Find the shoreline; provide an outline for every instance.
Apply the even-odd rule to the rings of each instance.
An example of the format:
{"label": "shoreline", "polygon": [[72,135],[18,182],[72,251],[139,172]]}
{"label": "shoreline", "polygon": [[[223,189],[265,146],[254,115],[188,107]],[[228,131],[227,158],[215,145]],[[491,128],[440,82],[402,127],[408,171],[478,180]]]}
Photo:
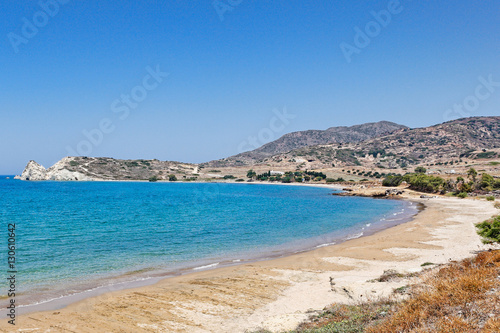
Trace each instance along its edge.
{"label": "shoreline", "polygon": [[[56,295],[50,299],[33,301],[35,303],[18,306],[18,315],[25,315],[36,312],[58,310],[80,301],[105,294],[111,291],[119,291],[150,286],[167,279],[223,268],[268,261],[313,251],[319,248],[343,243],[350,240],[369,236],[386,229],[411,221],[424,208],[421,204],[413,205],[413,202],[408,202],[403,207],[381,216],[374,218],[369,223],[360,225],[356,228],[346,229],[340,232],[336,231],[311,238],[303,239],[272,247],[260,253],[235,253],[233,257],[204,258],[188,263],[188,265],[167,271],[163,270],[150,270],[145,274],[133,271],[113,276],[102,278],[101,282],[90,283],[87,288],[62,295]],[[302,186],[339,190],[338,187],[327,184],[303,184],[299,183],[283,184],[276,184],[267,182],[265,185]],[[1,308],[0,315],[5,316],[6,310]],[[259,185],[262,183],[248,183],[248,185]],[[400,198],[389,198],[397,201]],[[397,217],[391,219],[393,215]]]}
{"label": "shoreline", "polygon": [[[360,284],[364,286],[368,277],[380,276],[382,267],[394,265],[407,271],[415,271],[421,268],[415,262],[416,252],[433,251],[432,257],[460,259],[477,249],[486,248],[480,244],[472,223],[480,222],[499,212],[489,203],[477,200],[462,200],[451,198],[421,199],[407,194],[404,199],[426,204],[427,209],[419,212],[411,221],[359,238],[280,258],[194,272],[181,276],[163,279],[154,285],[111,292],[74,303],[57,312],[45,311],[19,317],[19,323],[24,327],[34,328],[49,327],[86,327],[87,323],[80,318],[95,314],[94,305],[111,310],[114,318],[122,317],[128,311],[117,306],[133,298],[133,304],[141,303],[138,311],[151,312],[150,302],[162,303],[168,298],[168,314],[160,314],[144,319],[128,319],[123,324],[120,320],[107,326],[109,331],[116,331],[118,327],[125,331],[150,332],[152,327],[168,327],[167,331],[192,332],[228,331],[241,332],[248,328],[268,327],[274,330],[289,329],[307,317],[306,311],[310,308],[319,309],[335,301],[349,301],[353,295],[366,293],[356,285],[348,286],[345,290],[351,290],[352,295],[333,291],[327,276],[342,280],[349,273],[354,280],[364,279]],[[436,235],[443,238],[441,224],[446,224],[444,228],[457,226],[457,230],[452,236],[469,242],[440,244],[433,239]],[[250,287],[252,296],[243,302],[228,305],[226,300],[217,306],[205,299],[231,295],[238,298],[247,295]],[[375,290],[377,297],[387,291],[387,285],[381,291]],[[0,329],[9,329],[4,319],[0,324]],[[149,301],[144,303],[142,296],[147,293]],[[362,248],[368,245],[372,246],[368,252]],[[212,294],[206,292],[217,285]],[[450,218],[459,220],[447,224]],[[191,309],[186,309],[185,304],[191,304]],[[464,216],[473,217],[471,222]],[[97,322],[104,325],[103,318]],[[376,265],[367,271],[367,266]],[[89,328],[78,331],[91,331]]]}

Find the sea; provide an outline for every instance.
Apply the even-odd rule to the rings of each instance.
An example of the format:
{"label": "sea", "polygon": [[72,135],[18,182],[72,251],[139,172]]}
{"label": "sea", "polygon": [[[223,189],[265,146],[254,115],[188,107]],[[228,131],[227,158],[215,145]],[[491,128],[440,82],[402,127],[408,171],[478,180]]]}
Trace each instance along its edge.
{"label": "sea", "polygon": [[[3,275],[0,293],[0,315],[4,313],[8,301],[8,245],[15,241],[16,305],[21,312],[55,309],[92,295],[115,290],[150,284],[165,278],[214,268],[279,257],[338,243],[365,235],[408,221],[417,211],[416,205],[407,201],[332,196],[333,188],[249,183],[93,182],[19,181],[10,176],[0,176],[0,245],[2,256]],[[15,225],[15,240],[9,234],[9,226]]]}

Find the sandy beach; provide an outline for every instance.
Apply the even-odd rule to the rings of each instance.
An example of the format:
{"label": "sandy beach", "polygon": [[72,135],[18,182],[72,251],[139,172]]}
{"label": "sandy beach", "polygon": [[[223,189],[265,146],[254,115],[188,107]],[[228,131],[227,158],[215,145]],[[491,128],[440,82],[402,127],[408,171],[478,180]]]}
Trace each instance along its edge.
{"label": "sandy beach", "polygon": [[406,278],[391,282],[371,282],[386,270],[393,269],[400,273],[420,272],[423,263],[440,264],[469,257],[479,250],[486,249],[475,232],[474,224],[489,218],[499,212],[491,202],[440,197],[429,199],[420,199],[417,194],[406,193],[404,198],[422,203],[427,207],[411,221],[379,232],[373,235],[347,241],[341,244],[322,247],[316,250],[271,260],[198,272],[163,280],[154,285],[132,289],[111,292],[75,303],[59,310],[33,313],[19,316],[15,327],[2,320],[0,326],[1,332],[242,332],[265,328],[275,332],[292,329],[312,312],[335,302],[353,302],[387,296],[395,289],[412,282]]}

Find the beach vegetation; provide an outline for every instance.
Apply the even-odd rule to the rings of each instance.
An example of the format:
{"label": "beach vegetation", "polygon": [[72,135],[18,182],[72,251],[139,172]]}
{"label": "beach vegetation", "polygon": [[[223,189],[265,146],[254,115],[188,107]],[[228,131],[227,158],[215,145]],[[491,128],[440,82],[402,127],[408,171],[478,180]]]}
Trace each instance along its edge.
{"label": "beach vegetation", "polygon": [[468,193],[466,192],[462,192],[458,194],[457,195],[458,198],[462,198],[463,199],[468,197]]}
{"label": "beach vegetation", "polygon": [[383,180],[382,185],[388,187],[396,187],[400,185],[403,181],[403,176],[399,175],[389,175]]}
{"label": "beach vegetation", "polygon": [[467,172],[468,177],[474,182],[476,182],[476,178],[478,174],[476,170],[474,168],[470,168]]}
{"label": "beach vegetation", "polygon": [[244,179],[238,178],[240,179],[236,179],[235,182],[244,182]]}
{"label": "beach vegetation", "polygon": [[236,177],[232,175],[226,175],[222,178],[225,179],[235,179]]}
{"label": "beach vegetation", "polygon": [[250,169],[247,173],[247,178],[252,179],[257,176],[256,172],[252,169]]}
{"label": "beach vegetation", "polygon": [[445,184],[445,180],[440,177],[422,174],[408,174],[403,176],[403,180],[410,184],[410,188],[417,191],[425,192],[430,193],[434,193],[439,192],[443,190]]}
{"label": "beach vegetation", "polygon": [[[498,291],[498,277],[500,273],[500,251],[486,251],[478,254],[474,257],[458,262],[454,262],[432,269],[427,269],[425,277],[418,283],[409,286],[405,285],[394,290],[394,294],[403,294],[408,296],[404,299],[392,296],[350,304],[334,304],[313,315],[305,322],[299,325],[292,333],[361,332],[371,333],[390,332],[500,332],[500,319],[498,307],[500,303],[500,295]],[[425,263],[430,267],[433,263]]]}
{"label": "beach vegetation", "polygon": [[158,177],[157,176],[153,176],[148,178],[149,182],[157,182],[158,181]]}
{"label": "beach vegetation", "polygon": [[177,181],[177,177],[174,175],[172,174],[168,176],[170,182],[171,181]]}
{"label": "beach vegetation", "polygon": [[488,201],[495,201],[495,197],[493,196],[487,196],[486,199]]}
{"label": "beach vegetation", "polygon": [[500,242],[500,215],[493,218],[483,222],[476,225],[477,233],[483,238],[483,242],[486,243]]}
{"label": "beach vegetation", "polygon": [[493,187],[493,183],[494,185],[495,181],[494,177],[488,174],[484,173],[483,173],[481,177],[481,181],[479,183],[479,188],[485,190],[491,190]]}

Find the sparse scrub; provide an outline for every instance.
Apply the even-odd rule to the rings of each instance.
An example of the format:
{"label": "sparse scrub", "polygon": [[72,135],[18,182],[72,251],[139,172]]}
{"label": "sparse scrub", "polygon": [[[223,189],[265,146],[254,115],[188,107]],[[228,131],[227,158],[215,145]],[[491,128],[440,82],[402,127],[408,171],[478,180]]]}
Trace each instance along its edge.
{"label": "sparse scrub", "polygon": [[483,237],[483,242],[486,243],[496,242],[500,242],[500,215],[491,219],[478,224],[476,226],[478,234]]}
{"label": "sparse scrub", "polygon": [[500,273],[500,251],[490,251],[480,253],[473,258],[454,263],[450,263],[435,271],[419,284],[401,287],[394,290],[396,294],[409,295],[407,299],[402,301],[395,301],[391,299],[380,300],[352,305],[335,304],[319,313],[290,333],[364,332],[368,333],[453,332],[500,332],[500,292],[498,288],[499,282],[498,277]]}

